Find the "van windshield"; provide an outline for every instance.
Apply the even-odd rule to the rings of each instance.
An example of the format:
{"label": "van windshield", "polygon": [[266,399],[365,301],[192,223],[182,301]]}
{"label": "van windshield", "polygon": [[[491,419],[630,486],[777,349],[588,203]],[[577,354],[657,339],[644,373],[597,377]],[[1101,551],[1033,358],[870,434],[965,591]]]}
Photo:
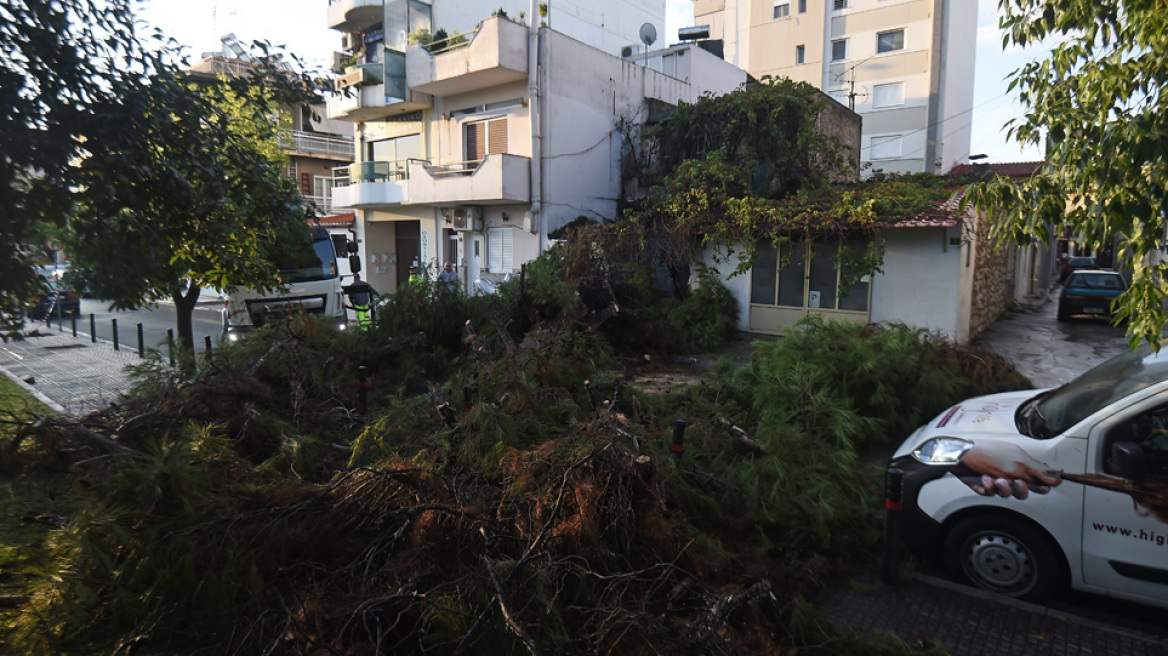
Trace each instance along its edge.
{"label": "van windshield", "polygon": [[286,257],[281,257],[278,261],[281,279],[286,283],[314,281],[331,279],[337,277],[337,268],[332,240],[326,237],[322,239],[315,239],[310,245],[306,245],[297,252]]}
{"label": "van windshield", "polygon": [[1044,439],[1060,435],[1084,419],[1113,403],[1168,378],[1168,350],[1156,355],[1149,347],[1145,346],[1135,351],[1122,354],[1090,370],[1062,386],[1038,396],[1020,407],[1016,416],[1016,423],[1020,432],[1033,438]]}

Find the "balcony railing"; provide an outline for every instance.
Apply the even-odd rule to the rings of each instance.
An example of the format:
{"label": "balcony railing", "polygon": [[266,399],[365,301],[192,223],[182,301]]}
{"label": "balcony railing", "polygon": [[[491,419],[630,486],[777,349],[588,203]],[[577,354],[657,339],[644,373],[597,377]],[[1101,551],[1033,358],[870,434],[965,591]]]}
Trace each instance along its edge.
{"label": "balcony railing", "polygon": [[279,145],[287,150],[298,152],[324,155],[340,159],[354,159],[355,153],[354,138],[331,135],[324,135],[308,132],[292,130],[285,130],[279,136]]}
{"label": "balcony railing", "polygon": [[402,160],[386,161],[369,161],[356,163],[346,166],[333,168],[333,187],[344,187],[354,183],[385,181],[404,181],[409,179],[409,163],[414,162],[426,162],[426,160],[411,158]]}

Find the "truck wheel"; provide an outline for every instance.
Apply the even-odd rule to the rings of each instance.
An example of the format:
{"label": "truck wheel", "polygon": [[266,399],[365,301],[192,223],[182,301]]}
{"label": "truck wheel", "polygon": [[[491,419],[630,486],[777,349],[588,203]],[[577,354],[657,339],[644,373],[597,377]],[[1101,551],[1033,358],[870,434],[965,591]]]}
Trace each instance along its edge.
{"label": "truck wheel", "polygon": [[979,515],[962,520],[948,532],[944,545],[945,562],[950,572],[954,577],[986,590],[1012,597],[1036,601],[1045,600],[1064,585],[1065,575],[1060,552],[1044,534],[1023,521],[999,515]]}

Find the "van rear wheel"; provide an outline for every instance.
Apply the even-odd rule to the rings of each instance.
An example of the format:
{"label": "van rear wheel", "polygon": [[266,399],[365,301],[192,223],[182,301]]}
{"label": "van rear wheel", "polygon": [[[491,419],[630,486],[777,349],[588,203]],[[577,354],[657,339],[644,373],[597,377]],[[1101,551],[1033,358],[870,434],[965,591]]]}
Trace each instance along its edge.
{"label": "van rear wheel", "polygon": [[1017,519],[996,515],[980,515],[961,520],[947,534],[944,545],[944,554],[947,567],[952,575],[979,588],[1016,598],[1038,601],[1048,598],[1063,586],[1065,578],[1061,555],[1048,537],[1027,523]]}

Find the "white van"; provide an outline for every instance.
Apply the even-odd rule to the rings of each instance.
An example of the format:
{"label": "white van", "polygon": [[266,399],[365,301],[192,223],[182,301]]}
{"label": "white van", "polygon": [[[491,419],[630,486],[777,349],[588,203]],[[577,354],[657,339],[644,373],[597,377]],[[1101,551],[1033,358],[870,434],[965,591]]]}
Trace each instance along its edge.
{"label": "white van", "polygon": [[1114,358],[1059,388],[1008,393],[969,399],[949,409],[911,435],[895,452],[890,468],[903,472],[903,509],[897,516],[903,542],[917,553],[941,557],[954,575],[984,589],[1027,599],[1042,599],[1067,584],[1080,590],[1168,608],[1168,349],[1156,354],[1146,347]]}

